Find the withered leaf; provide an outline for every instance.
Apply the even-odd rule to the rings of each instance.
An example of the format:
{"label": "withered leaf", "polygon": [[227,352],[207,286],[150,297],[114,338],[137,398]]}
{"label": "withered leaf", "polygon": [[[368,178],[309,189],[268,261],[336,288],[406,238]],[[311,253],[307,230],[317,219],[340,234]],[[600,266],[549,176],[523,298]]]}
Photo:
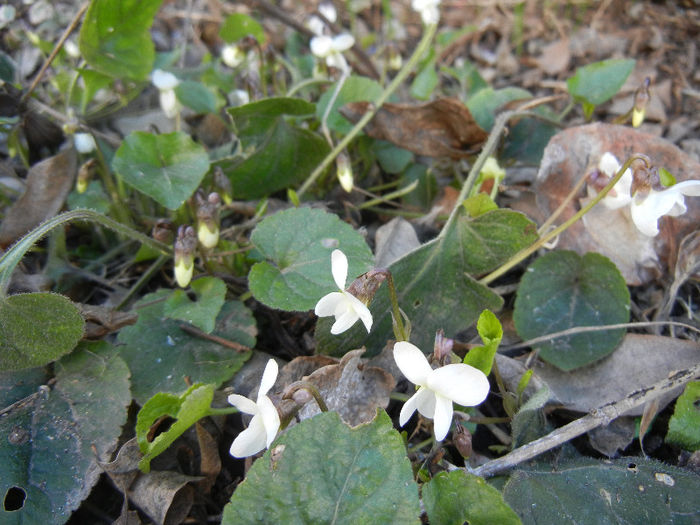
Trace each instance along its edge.
{"label": "withered leaf", "polygon": [[43,221],[54,216],[62,207],[73,185],[77,170],[76,151],[71,148],[63,151],[32,166],[27,175],[26,190],[18,200],[9,209],[0,227],[0,246],[6,246],[38,225]]}
{"label": "withered leaf", "polygon": [[122,327],[135,324],[137,320],[137,315],[132,312],[122,312],[116,311],[110,308],[94,305],[82,304],[78,304],[81,314],[86,322],[84,339],[91,340],[100,339],[106,335],[117,331]]}
{"label": "withered leaf", "polygon": [[[389,141],[402,148],[424,156],[439,157],[444,156],[456,159],[463,158],[475,152],[486,139],[488,135],[475,121],[467,107],[455,98],[442,98],[431,102],[419,105],[405,104],[384,104],[365,128],[365,132],[372,138]],[[370,108],[370,102],[354,102],[347,104],[340,109],[341,114],[355,124]]]}

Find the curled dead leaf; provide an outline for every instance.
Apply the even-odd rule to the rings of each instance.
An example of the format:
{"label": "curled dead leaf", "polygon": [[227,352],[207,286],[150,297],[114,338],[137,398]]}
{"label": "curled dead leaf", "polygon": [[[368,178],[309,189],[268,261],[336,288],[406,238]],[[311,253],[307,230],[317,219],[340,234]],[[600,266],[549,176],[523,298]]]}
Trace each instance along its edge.
{"label": "curled dead leaf", "polygon": [[[421,155],[436,157],[446,156],[455,159],[467,157],[476,151],[489,135],[476,123],[467,107],[455,98],[442,98],[421,105],[405,104],[384,104],[365,128],[365,132],[372,138],[389,141],[400,147]],[[370,102],[354,102],[345,105],[340,110],[341,114],[355,124],[370,108]]]}

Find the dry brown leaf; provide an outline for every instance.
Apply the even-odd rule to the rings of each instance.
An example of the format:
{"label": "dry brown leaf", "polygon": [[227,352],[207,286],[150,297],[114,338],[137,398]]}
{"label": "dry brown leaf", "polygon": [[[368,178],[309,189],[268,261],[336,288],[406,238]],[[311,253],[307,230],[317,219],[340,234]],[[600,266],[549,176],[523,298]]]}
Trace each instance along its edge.
{"label": "dry brown leaf", "polygon": [[128,493],[129,499],[159,525],[180,525],[188,515],[194,501],[195,490],[192,485],[203,478],[188,476],[172,471],[151,471],[150,473],[139,476],[132,485]]}
{"label": "dry brown leaf", "polygon": [[539,68],[549,75],[555,75],[567,71],[571,57],[569,46],[569,40],[566,38],[562,38],[543,47],[541,56],[536,59]]}
{"label": "dry brown leaf", "polygon": [[[646,154],[655,166],[667,169],[680,181],[700,178],[700,164],[668,141],[627,127],[597,123],[570,128],[555,135],[546,147],[535,185],[541,220],[545,219],[556,209],[580,178],[593,171],[604,153],[611,152],[622,162],[635,153]],[[646,237],[639,232],[631,221],[628,206],[613,211],[597,206],[560,236],[558,248],[574,250],[581,254],[594,251],[605,255],[617,265],[629,285],[639,285],[648,282],[674,265],[679,242],[688,234],[696,230],[700,220],[700,199],[690,197],[685,200],[688,212],[678,217],[664,216],[659,222],[660,233],[655,237]],[[575,214],[586,201],[583,197],[580,202],[570,202],[557,222],[561,223]]]}
{"label": "dry brown leaf", "polygon": [[[463,158],[473,154],[489,135],[477,124],[466,106],[456,99],[450,98],[443,98],[427,103],[418,105],[404,104],[384,104],[364,130],[370,137],[391,142],[400,147],[421,155],[437,157]],[[353,102],[341,107],[340,113],[355,124],[370,108],[370,102]]]}
{"label": "dry brown leaf", "polygon": [[218,443],[214,438],[203,426],[199,421],[195,424],[200,453],[200,474],[205,478],[198,484],[204,494],[209,494],[221,470],[222,465],[218,449]]}
{"label": "dry brown leaf", "polygon": [[414,228],[409,222],[401,217],[396,217],[378,228],[375,235],[375,264],[377,268],[385,268],[409,252],[419,247],[421,243],[418,238]]}
{"label": "dry brown leaf", "polygon": [[[533,388],[538,388],[544,385],[548,386],[552,396],[550,402],[559,404],[566,409],[585,413],[611,402],[619,400],[634,392],[660,381],[676,371],[683,370],[696,364],[700,358],[700,343],[668,337],[636,334],[627,334],[619,347],[607,357],[589,366],[566,372],[546,363],[539,363],[535,366],[532,378]],[[514,391],[520,378],[526,370],[522,362],[497,354],[499,371],[508,370],[508,377],[503,377],[509,390]],[[681,393],[682,387],[659,400],[660,410]],[[624,415],[637,416],[642,414],[644,407],[640,407]],[[526,395],[532,391],[529,386]]]}
{"label": "dry brown leaf", "polygon": [[22,196],[9,208],[0,227],[0,246],[5,247],[38,225],[43,221],[54,216],[62,207],[73,185],[77,170],[76,151],[71,148],[63,151],[32,166],[27,175],[26,189]]}
{"label": "dry brown leaf", "polygon": [[106,335],[116,331],[125,326],[132,325],[136,323],[138,315],[133,312],[120,312],[110,308],[94,305],[76,303],[80,310],[81,314],[86,321],[84,339],[91,340],[95,340],[100,339]]}

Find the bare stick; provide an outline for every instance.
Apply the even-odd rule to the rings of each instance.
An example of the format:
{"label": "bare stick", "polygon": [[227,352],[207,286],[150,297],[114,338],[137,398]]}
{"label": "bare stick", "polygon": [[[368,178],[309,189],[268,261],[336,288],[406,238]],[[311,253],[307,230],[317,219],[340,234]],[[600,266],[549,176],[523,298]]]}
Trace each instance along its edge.
{"label": "bare stick", "polygon": [[[700,376],[700,363],[693,367],[677,372],[649,387],[631,393],[621,400],[610,403],[592,411],[587,415],[564,426],[539,439],[522,446],[506,455],[488,462],[469,472],[487,478],[531,459],[599,426],[606,426],[611,422],[631,410],[650,402]],[[459,468],[452,466],[451,471]]]}

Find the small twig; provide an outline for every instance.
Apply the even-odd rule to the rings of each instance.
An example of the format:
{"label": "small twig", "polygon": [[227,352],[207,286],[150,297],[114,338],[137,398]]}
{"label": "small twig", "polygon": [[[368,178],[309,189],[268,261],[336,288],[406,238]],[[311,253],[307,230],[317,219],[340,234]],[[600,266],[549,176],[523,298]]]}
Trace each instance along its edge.
{"label": "small twig", "polygon": [[700,377],[700,363],[693,367],[675,373],[666,379],[662,380],[647,388],[633,392],[622,399],[593,410],[587,415],[564,426],[539,439],[522,446],[506,455],[488,462],[469,472],[485,478],[514,467],[537,456],[569,441],[574,438],[600,426],[606,426],[612,421],[633,409],[644,405],[681,386]]}
{"label": "small twig", "polygon": [[223,346],[230,348],[238,352],[244,352],[251,351],[250,348],[233,341],[228,340],[221,337],[209,334],[193,326],[185,324],[178,324],[179,328],[185,332],[196,337],[202,338],[222,345]]}
{"label": "small twig", "polygon": [[80,20],[90,4],[90,2],[87,2],[82,5],[78,12],[62,35],[58,42],[45,62],[30,86],[21,99],[20,104],[25,103],[38,84],[45,72],[51,64],[64,44],[65,42],[78,25]]}
{"label": "small twig", "polygon": [[56,378],[52,378],[44,385],[39,386],[37,391],[19,400],[4,408],[0,409],[0,417],[15,410],[17,410],[31,403],[33,403],[36,398],[42,395],[46,395],[49,391],[51,386],[56,382]]}

